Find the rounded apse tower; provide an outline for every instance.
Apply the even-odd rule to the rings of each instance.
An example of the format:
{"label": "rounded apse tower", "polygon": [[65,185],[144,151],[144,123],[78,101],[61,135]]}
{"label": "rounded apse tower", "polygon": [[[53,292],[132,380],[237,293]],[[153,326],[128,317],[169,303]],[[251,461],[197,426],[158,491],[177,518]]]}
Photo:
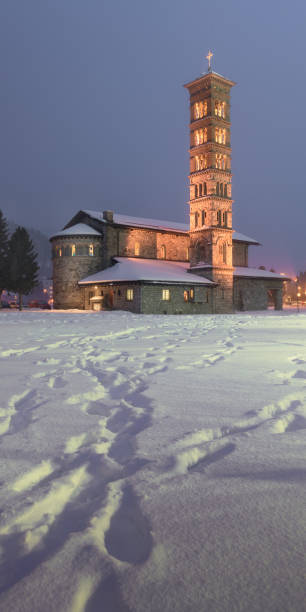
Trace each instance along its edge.
{"label": "rounded apse tower", "polygon": [[80,223],[59,232],[50,238],[52,248],[54,309],[69,309],[73,308],[80,309],[85,309],[83,293],[78,284],[78,281],[102,269],[102,245],[103,237],[101,233],[86,224]]}

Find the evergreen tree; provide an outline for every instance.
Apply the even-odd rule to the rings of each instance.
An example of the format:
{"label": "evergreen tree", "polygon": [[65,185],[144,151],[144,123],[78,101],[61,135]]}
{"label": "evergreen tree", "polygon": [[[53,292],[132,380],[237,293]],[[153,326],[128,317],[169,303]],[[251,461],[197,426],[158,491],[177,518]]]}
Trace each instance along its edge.
{"label": "evergreen tree", "polygon": [[0,309],[1,307],[1,295],[3,290],[7,289],[8,281],[8,242],[9,244],[8,235],[8,231],[6,219],[5,219],[1,210],[0,211]]}
{"label": "evergreen tree", "polygon": [[35,252],[33,244],[26,229],[22,227],[18,227],[12,235],[9,242],[8,263],[8,272],[9,276],[8,289],[19,294],[19,310],[22,310],[22,296],[29,294],[34,287],[38,284],[37,274],[39,269],[37,262],[37,253]]}

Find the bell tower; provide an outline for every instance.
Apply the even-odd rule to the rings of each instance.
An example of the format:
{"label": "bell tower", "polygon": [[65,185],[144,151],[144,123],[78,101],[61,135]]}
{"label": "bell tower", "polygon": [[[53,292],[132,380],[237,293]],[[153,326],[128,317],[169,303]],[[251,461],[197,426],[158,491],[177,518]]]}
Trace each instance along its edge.
{"label": "bell tower", "polygon": [[235,83],[212,71],[210,64],[212,55],[210,51],[207,57],[209,61],[208,72],[199,78],[185,85],[190,95],[190,201],[190,263],[192,271],[211,279],[217,283],[214,292],[213,310],[217,313],[232,312],[233,306],[232,230],[231,152],[230,127],[230,92]]}

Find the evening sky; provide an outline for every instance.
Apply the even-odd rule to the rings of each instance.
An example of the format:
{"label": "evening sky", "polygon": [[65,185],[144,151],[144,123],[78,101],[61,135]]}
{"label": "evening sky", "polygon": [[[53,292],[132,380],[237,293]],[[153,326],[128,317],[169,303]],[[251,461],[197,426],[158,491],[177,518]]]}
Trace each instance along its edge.
{"label": "evening sky", "polygon": [[306,268],[305,228],[306,224],[305,198],[306,182],[304,149],[306,94],[305,64],[306,50],[306,5],[303,1],[223,0],[207,2],[202,0],[6,0],[0,0],[0,63],[1,85],[0,108],[0,207],[9,220],[50,233],[62,227],[80,208],[99,210],[111,209],[126,214],[188,222],[188,92],[181,86],[207,71],[206,54],[210,48],[214,52],[213,70],[238,83],[232,91],[232,123],[234,228],[259,240],[264,246],[254,248],[251,262],[291,273]]}

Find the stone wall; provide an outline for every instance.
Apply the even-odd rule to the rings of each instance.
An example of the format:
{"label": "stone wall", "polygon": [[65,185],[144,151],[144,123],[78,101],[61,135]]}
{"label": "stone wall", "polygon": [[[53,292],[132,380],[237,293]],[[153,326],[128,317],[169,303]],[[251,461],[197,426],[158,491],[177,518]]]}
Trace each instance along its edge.
{"label": "stone wall", "polygon": [[236,277],[234,280],[234,308],[237,310],[263,310],[268,308],[269,298],[270,296],[270,304],[275,299],[275,309],[282,310],[282,301],[283,281],[276,279],[263,279]]}
{"label": "stone wall", "polygon": [[113,249],[113,255],[125,257],[134,257],[158,259],[164,259],[176,261],[188,261],[189,235],[157,231],[139,228],[117,228],[117,243]]}
{"label": "stone wall", "polygon": [[[191,287],[187,285],[158,285],[148,284],[142,286],[142,313],[147,314],[206,314],[212,312],[212,290],[210,286],[194,286],[194,301],[184,301],[184,291],[190,291]],[[162,290],[169,290],[171,298],[167,301],[162,299]]]}

